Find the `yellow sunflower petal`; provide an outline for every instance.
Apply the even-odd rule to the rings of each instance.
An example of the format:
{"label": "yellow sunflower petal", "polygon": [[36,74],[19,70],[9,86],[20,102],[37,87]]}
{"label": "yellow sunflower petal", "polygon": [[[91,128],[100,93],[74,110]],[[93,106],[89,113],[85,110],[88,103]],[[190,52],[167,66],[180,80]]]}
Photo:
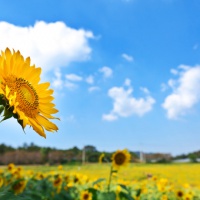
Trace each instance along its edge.
{"label": "yellow sunflower petal", "polygon": [[48,120],[44,117],[39,115],[38,114],[36,118],[39,123],[43,124],[44,128],[49,131],[54,132],[52,131],[57,131],[58,129],[58,127],[53,123]]}
{"label": "yellow sunflower petal", "polygon": [[37,123],[34,119],[29,118],[29,120],[30,124],[37,133],[43,137],[46,138],[46,133],[45,135],[44,130],[42,126]]}
{"label": "yellow sunflower petal", "polygon": [[49,108],[41,106],[40,109],[41,112],[47,113],[54,114],[58,112],[58,110],[54,108]]}
{"label": "yellow sunflower petal", "polygon": [[43,103],[52,102],[50,101],[54,100],[54,97],[52,96],[47,96],[49,97],[41,98],[40,97],[40,102]]}

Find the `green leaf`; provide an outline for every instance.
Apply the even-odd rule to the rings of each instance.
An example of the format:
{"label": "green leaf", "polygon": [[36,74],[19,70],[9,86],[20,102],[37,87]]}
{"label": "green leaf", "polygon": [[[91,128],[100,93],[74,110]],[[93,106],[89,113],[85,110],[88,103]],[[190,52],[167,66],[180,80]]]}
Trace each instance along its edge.
{"label": "green leaf", "polygon": [[99,178],[98,180],[94,181],[92,185],[94,186],[94,185],[99,183],[105,180],[105,178]]}
{"label": "green leaf", "polygon": [[98,200],[116,200],[116,194],[113,192],[105,192],[107,193],[103,192],[101,193],[99,193],[98,198]]}
{"label": "green leaf", "polygon": [[119,186],[129,193],[130,193],[130,191],[125,185],[121,184],[119,184]]}
{"label": "green leaf", "polygon": [[136,189],[136,195],[137,197],[140,196],[140,195],[142,191],[142,189],[138,189],[137,191]]}
{"label": "green leaf", "polygon": [[92,192],[92,200],[98,200],[97,197],[97,192],[99,191],[93,188],[88,188],[88,190],[91,194]]}
{"label": "green leaf", "polygon": [[127,200],[134,200],[129,194],[122,192],[119,193],[120,199]]}

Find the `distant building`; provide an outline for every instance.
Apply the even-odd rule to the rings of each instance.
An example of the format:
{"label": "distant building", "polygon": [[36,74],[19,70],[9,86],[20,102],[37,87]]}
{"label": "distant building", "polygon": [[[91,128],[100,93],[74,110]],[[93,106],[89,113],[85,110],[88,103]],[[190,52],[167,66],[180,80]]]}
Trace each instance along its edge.
{"label": "distant building", "polygon": [[[187,163],[191,162],[191,159],[189,158],[185,158],[181,159],[177,159],[173,160],[173,163]],[[200,162],[200,158],[197,158],[196,161],[199,162]]]}
{"label": "distant building", "polygon": [[172,157],[172,155],[168,153],[167,154],[159,153],[147,153],[146,152],[145,157],[146,162],[151,162],[155,163],[153,162],[166,161],[171,161]]}
{"label": "distant building", "polygon": [[168,161],[170,161],[172,158],[171,154],[167,153],[168,154],[158,153],[145,153],[141,151],[135,151],[134,153],[136,154],[140,162],[158,162],[163,160]]}

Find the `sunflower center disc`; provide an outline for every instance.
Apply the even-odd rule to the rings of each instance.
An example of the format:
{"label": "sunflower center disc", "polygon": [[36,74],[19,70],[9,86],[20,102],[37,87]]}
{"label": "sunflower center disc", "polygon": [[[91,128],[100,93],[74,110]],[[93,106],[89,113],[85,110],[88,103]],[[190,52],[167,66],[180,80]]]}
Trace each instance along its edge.
{"label": "sunflower center disc", "polygon": [[30,83],[22,78],[18,78],[16,79],[17,95],[17,101],[19,102],[19,106],[23,112],[24,111],[29,117],[32,117],[33,115],[33,111],[36,111],[38,107],[39,103],[38,98],[38,96],[35,90]]}
{"label": "sunflower center disc", "polygon": [[35,99],[34,93],[33,92],[29,86],[27,85],[21,85],[20,89],[25,100],[29,102],[29,103],[33,103]]}
{"label": "sunflower center disc", "polygon": [[88,194],[85,194],[83,198],[84,200],[88,200],[89,196]]}
{"label": "sunflower center disc", "polygon": [[119,153],[115,156],[115,160],[116,164],[121,165],[125,162],[125,155],[123,153]]}

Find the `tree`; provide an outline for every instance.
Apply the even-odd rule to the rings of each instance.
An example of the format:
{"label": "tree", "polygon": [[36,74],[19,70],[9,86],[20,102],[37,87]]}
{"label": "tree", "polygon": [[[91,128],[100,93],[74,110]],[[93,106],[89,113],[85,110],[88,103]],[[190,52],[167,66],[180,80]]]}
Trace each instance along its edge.
{"label": "tree", "polygon": [[191,153],[190,155],[189,153],[189,158],[192,163],[196,163],[197,161],[197,155],[193,153]]}

